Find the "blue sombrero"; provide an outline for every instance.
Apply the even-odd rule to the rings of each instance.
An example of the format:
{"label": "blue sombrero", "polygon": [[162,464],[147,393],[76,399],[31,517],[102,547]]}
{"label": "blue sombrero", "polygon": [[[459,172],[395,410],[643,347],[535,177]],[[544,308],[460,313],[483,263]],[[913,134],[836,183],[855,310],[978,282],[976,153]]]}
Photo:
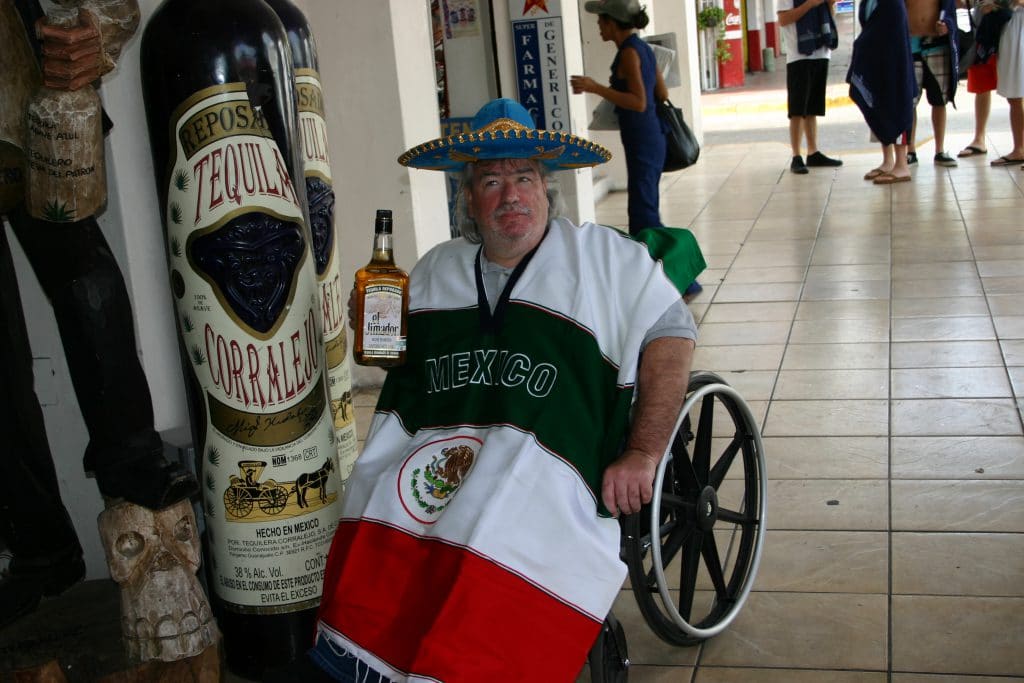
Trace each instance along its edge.
{"label": "blue sombrero", "polygon": [[568,133],[536,129],[530,114],[522,105],[512,99],[500,98],[489,102],[481,108],[472,120],[470,131],[429,141],[406,151],[397,160],[403,166],[432,170],[459,171],[469,162],[492,159],[521,158],[539,161],[552,170],[588,167],[603,163],[611,159],[611,153],[603,146]]}

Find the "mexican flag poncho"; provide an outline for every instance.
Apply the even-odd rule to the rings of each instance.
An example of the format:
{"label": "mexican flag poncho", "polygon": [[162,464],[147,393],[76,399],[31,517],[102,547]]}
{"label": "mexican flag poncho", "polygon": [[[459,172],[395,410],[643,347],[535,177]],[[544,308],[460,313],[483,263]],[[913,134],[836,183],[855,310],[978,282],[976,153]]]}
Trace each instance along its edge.
{"label": "mexican flag poncho", "polygon": [[420,260],[411,277],[407,364],[389,371],[365,447],[348,484],[342,517],[328,558],[319,628],[323,634],[395,681],[574,681],[624,579],[625,567],[619,558],[619,527],[600,503],[601,473],[619,452],[625,436],[644,334],[681,295],[646,247],[609,228],[588,224],[578,227],[560,218],[551,228],[513,288],[499,329],[482,330],[474,265],[480,247],[460,239],[436,247]]}

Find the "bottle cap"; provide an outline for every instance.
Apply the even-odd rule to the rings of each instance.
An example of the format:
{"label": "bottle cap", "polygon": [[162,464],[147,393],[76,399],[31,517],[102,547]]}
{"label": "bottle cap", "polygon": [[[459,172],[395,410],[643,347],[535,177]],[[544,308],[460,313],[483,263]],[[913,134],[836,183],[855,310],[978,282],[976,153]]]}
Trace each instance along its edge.
{"label": "bottle cap", "polygon": [[392,211],[388,209],[378,209],[376,213],[375,230],[377,232],[381,232],[390,234],[392,231]]}

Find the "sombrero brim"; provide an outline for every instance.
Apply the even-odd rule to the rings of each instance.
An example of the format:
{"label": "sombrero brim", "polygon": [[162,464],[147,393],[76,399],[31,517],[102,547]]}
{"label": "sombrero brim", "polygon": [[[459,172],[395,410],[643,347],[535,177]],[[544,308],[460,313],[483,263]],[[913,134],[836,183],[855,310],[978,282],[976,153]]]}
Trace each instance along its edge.
{"label": "sombrero brim", "polygon": [[397,160],[401,165],[419,169],[453,171],[461,170],[466,163],[492,159],[521,158],[539,161],[552,170],[591,167],[608,161],[612,155],[605,147],[571,134],[552,131],[530,129],[511,119],[500,119],[479,130],[438,138],[419,145],[403,153]]}

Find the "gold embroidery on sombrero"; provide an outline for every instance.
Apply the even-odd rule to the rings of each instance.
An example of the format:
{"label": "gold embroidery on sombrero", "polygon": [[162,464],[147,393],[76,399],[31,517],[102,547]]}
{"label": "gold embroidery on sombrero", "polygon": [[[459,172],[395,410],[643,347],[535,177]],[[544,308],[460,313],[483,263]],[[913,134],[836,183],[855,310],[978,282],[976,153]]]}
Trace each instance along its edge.
{"label": "gold embroidery on sombrero", "polygon": [[530,158],[537,160],[555,159],[562,155],[565,150],[565,145],[556,147],[546,151],[544,147],[540,146],[534,147],[539,153]]}
{"label": "gold embroidery on sombrero", "polygon": [[515,130],[522,130],[526,128],[524,125],[510,118],[499,118],[479,129],[479,131],[504,132]]}
{"label": "gold embroidery on sombrero", "polygon": [[[613,155],[603,146],[575,135],[568,131],[537,130],[527,120],[528,114],[523,110],[522,115],[498,117],[471,130],[463,131],[422,143],[406,152],[397,159],[399,163],[407,167],[441,170],[456,170],[468,162],[477,162],[482,159],[502,158],[504,149],[508,145],[511,158],[530,158],[547,164],[553,168],[584,168],[609,160]],[[532,141],[527,145],[516,144],[523,140]]]}
{"label": "gold embroidery on sombrero", "polygon": [[449,152],[450,159],[457,162],[475,162],[479,159],[477,155],[469,154],[452,148]]}

